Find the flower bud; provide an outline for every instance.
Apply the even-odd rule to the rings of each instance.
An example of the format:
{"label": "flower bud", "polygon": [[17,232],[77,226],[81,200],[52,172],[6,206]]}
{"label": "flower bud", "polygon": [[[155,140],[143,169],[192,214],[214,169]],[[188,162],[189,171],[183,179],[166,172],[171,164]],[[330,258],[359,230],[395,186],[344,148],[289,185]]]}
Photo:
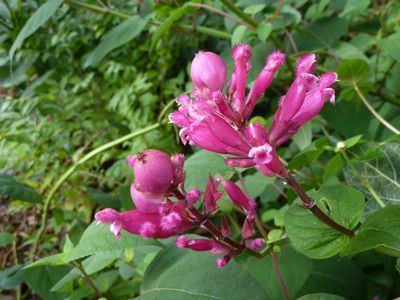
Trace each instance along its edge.
{"label": "flower bud", "polygon": [[212,91],[217,90],[222,90],[225,84],[227,73],[226,65],[224,61],[217,54],[210,52],[204,52],[200,51],[195,57],[192,63],[191,70],[191,74],[192,80],[196,87],[200,89],[206,88]]}
{"label": "flower bud", "polygon": [[[148,192],[158,194],[164,193],[171,183],[174,176],[174,166],[172,162],[170,157],[165,153],[154,149],[149,149],[139,154],[134,161],[133,164],[135,180],[138,184]],[[132,164],[133,159],[130,156],[128,159],[128,163]]]}

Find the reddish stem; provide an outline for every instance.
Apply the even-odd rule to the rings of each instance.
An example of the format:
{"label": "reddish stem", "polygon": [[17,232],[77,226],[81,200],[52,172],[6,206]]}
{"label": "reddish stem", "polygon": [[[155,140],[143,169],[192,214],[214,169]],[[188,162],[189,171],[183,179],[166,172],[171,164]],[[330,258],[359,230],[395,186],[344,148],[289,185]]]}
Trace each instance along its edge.
{"label": "reddish stem", "polygon": [[280,282],[280,284],[287,300],[290,300],[290,298],[287,290],[282,276],[278,265],[277,257],[275,252],[272,252],[271,254],[274,267]]}

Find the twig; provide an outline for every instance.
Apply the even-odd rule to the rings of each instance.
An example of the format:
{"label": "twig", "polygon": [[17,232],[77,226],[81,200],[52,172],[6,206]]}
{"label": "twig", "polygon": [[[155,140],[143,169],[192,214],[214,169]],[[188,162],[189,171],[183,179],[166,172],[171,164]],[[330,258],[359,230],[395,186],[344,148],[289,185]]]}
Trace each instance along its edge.
{"label": "twig", "polygon": [[103,296],[102,295],[94,284],[90,277],[87,274],[84,269],[82,265],[81,259],[79,259],[79,264],[78,269],[82,272],[83,276],[83,278],[95,292],[98,298],[103,298]]}
{"label": "twig", "polygon": [[92,138],[82,149],[78,155],[75,161],[75,163],[79,163],[77,162],[79,161],[81,156],[88,147],[93,143],[95,139],[101,135],[104,131],[110,127],[109,125],[102,129],[94,136]]}
{"label": "twig", "polygon": [[277,257],[275,252],[272,252],[271,254],[274,267],[277,275],[280,282],[280,284],[287,300],[290,300],[290,298],[287,290],[282,276],[278,265]]}
{"label": "twig", "polygon": [[286,200],[287,198],[287,196],[279,186],[273,182],[273,183],[270,184],[273,186]]}
{"label": "twig", "polygon": [[400,131],[398,130],[389,123],[375,111],[369,103],[361,92],[356,84],[354,84],[354,88],[364,104],[365,104],[372,114],[385,126],[394,133],[398,135],[399,133],[400,135]]}
{"label": "twig", "polygon": [[380,94],[381,91],[388,75],[392,68],[393,68],[397,61],[395,60],[394,60],[391,65],[390,65],[383,78],[377,91],[377,94]]}
{"label": "twig", "polygon": [[280,9],[284,2],[284,0],[281,0],[276,9],[270,21],[271,25],[273,23]]}
{"label": "twig", "polygon": [[215,12],[232,20],[253,30],[255,30],[257,29],[253,26],[234,17],[220,10],[210,6],[204,4],[196,3],[191,3],[187,6],[200,7],[204,8]]}
{"label": "twig", "polygon": [[296,57],[299,58],[299,53],[297,47],[293,38],[289,31],[286,29],[284,29],[285,33],[287,36],[293,48],[293,49],[295,52]]}

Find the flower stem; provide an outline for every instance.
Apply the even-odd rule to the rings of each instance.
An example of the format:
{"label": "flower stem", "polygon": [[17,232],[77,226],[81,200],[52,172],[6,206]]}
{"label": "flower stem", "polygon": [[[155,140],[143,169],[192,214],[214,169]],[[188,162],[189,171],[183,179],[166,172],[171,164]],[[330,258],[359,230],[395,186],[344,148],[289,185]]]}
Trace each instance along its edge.
{"label": "flower stem", "polygon": [[368,181],[368,178],[364,179],[355,168],[354,166],[347,155],[345,151],[345,149],[344,149],[340,151],[342,152],[341,153],[350,167],[358,178],[360,179],[362,183],[368,190],[382,208],[386,206],[382,200],[372,187],[370,185]]}
{"label": "flower stem", "polygon": [[293,175],[289,171],[286,179],[288,185],[289,184],[304,203],[302,207],[308,209],[319,219],[327,225],[336,230],[350,237],[354,237],[354,233],[350,230],[337,223],[327,216],[315,203],[306,193],[297,181],[295,180]]}
{"label": "flower stem", "polygon": [[271,254],[274,267],[277,274],[278,278],[280,282],[280,284],[284,293],[286,300],[290,300],[290,298],[287,290],[282,276],[278,265],[277,257],[275,252],[272,252]]}
{"label": "flower stem", "polygon": [[37,232],[34,244],[33,243],[32,254],[36,252],[39,241],[44,231],[48,218],[48,214],[52,200],[54,195],[65,181],[66,181],[79,165],[82,164],[94,156],[102,152],[122,143],[135,137],[146,133],[156,129],[161,125],[157,123],[152,125],[141,130],[139,130],[124,136],[118,139],[108,143],[93,150],[87,154],[81,159],[73,165],[65,172],[61,176],[54,185],[47,196],[45,201],[41,223],[39,230]]}
{"label": "flower stem", "polygon": [[85,280],[94,291],[99,299],[104,297],[102,295],[94,284],[93,282],[84,269],[82,265],[81,259],[80,258],[78,269],[82,272],[84,280]]}

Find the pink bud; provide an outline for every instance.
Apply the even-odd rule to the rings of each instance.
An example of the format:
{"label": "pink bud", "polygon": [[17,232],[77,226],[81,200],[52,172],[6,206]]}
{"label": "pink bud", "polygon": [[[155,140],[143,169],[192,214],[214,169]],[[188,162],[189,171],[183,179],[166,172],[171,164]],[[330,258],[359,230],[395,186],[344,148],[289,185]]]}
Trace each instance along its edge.
{"label": "pink bud", "polygon": [[210,251],[213,247],[213,241],[204,239],[190,239],[186,237],[182,236],[176,240],[176,245],[180,248],[188,248],[195,251]]}
{"label": "pink bud", "polygon": [[186,194],[185,199],[188,203],[194,204],[198,202],[201,196],[201,191],[199,189],[195,188],[191,190]]}
{"label": "pink bud", "polygon": [[297,77],[304,73],[313,73],[317,65],[317,59],[315,55],[316,54],[308,54],[303,56],[298,60],[296,68],[296,75]]}
{"label": "pink bud", "polygon": [[174,167],[170,157],[166,153],[153,149],[149,149],[139,154],[136,159],[133,166],[134,170],[135,181],[140,184],[140,186],[147,190],[149,192],[159,194],[164,193],[171,183],[174,176]]}
{"label": "pink bud", "polygon": [[231,234],[231,230],[228,223],[224,217],[225,216],[222,216],[221,223],[221,233],[223,237],[226,237],[230,235]]}
{"label": "pink bud", "polygon": [[256,213],[253,211],[246,217],[242,230],[242,234],[243,238],[248,238],[253,236],[257,233],[256,232],[252,227],[256,216]]}
{"label": "pink bud", "polygon": [[219,209],[219,207],[217,204],[217,200],[219,200],[222,196],[223,192],[217,190],[220,183],[216,181],[215,182],[213,178],[210,174],[209,177],[206,188],[203,198],[203,208],[204,212],[209,213],[211,213]]}
{"label": "pink bud", "polygon": [[230,252],[231,248],[225,244],[222,243],[214,239],[212,242],[213,247],[212,248],[210,252],[212,255],[223,254],[229,252]]}
{"label": "pink bud", "polygon": [[246,106],[244,115],[244,119],[249,118],[257,101],[265,90],[267,89],[271,82],[273,78],[275,73],[279,67],[284,65],[285,61],[285,55],[279,51],[274,51],[268,57],[266,65],[259,75],[251,90],[249,94],[246,102]]}
{"label": "pink bud", "polygon": [[185,159],[183,154],[178,153],[171,156],[171,161],[175,168],[183,168],[184,164],[184,159]]}
{"label": "pink bud", "polygon": [[188,243],[191,239],[185,236],[181,236],[177,238],[176,242],[175,242],[177,247],[180,248],[186,248]]}
{"label": "pink bud", "polygon": [[234,256],[234,253],[229,253],[222,258],[217,259],[216,264],[217,267],[221,268],[225,266]]}
{"label": "pink bud", "polygon": [[257,250],[263,247],[264,243],[262,239],[256,239],[252,240],[246,240],[246,247],[253,250]]}
{"label": "pink bud", "polygon": [[222,181],[222,184],[227,193],[232,200],[234,202],[239,205],[241,205],[246,212],[249,212],[254,210],[256,206],[256,205],[255,201],[251,198],[246,196],[240,188],[233,182],[225,179],[221,176],[220,177]]}
{"label": "pink bud", "polygon": [[244,111],[245,94],[247,71],[247,64],[252,55],[251,49],[249,45],[241,43],[234,46],[232,50],[232,56],[235,61],[236,87],[236,104],[235,102],[236,111],[241,115]]}
{"label": "pink bud", "polygon": [[131,185],[131,189],[130,190],[132,199],[135,204],[136,207],[143,212],[148,213],[152,213],[157,211],[158,210],[158,206],[164,199],[164,195],[162,194],[156,194],[150,193],[142,189],[139,184],[134,181]]}
{"label": "pink bud", "polygon": [[191,70],[191,74],[192,80],[196,87],[200,89],[206,88],[212,91],[217,90],[222,90],[225,84],[227,74],[226,65],[224,61],[217,54],[210,52],[204,52],[200,51],[195,57],[192,63]]}

